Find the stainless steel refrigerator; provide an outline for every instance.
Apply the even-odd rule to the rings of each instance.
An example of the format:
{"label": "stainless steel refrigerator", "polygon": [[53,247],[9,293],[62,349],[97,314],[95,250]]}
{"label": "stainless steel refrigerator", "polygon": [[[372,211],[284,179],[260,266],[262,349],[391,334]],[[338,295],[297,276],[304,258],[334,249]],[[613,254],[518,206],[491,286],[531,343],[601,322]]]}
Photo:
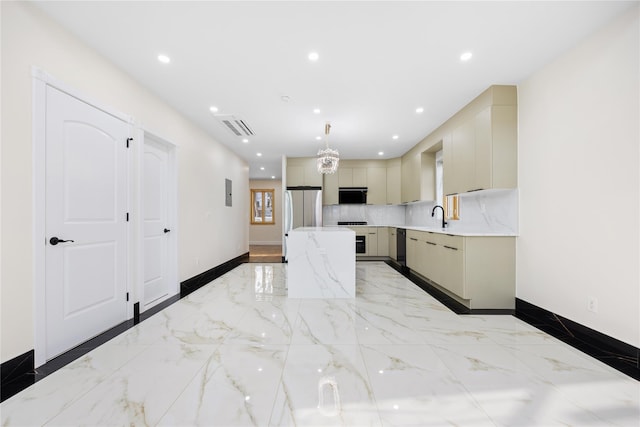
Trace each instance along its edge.
{"label": "stainless steel refrigerator", "polygon": [[322,226],[322,192],[321,187],[287,187],[284,196],[284,245],[283,249],[285,260],[288,260],[287,251],[287,238],[289,231],[299,227],[318,227]]}

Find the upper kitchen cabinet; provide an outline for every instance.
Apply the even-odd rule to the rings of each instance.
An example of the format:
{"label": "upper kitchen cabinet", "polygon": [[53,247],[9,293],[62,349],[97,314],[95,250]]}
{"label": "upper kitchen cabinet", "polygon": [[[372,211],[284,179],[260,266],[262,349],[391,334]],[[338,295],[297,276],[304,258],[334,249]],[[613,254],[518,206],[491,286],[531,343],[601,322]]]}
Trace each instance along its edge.
{"label": "upper kitchen cabinet", "polygon": [[317,164],[316,158],[287,158],[287,166],[286,187],[307,186],[321,187],[323,184],[322,174],[317,171]]}
{"label": "upper kitchen cabinet", "polygon": [[517,188],[517,106],[513,105],[502,106],[494,105],[480,112],[475,118],[475,186],[482,189],[497,188]]}
{"label": "upper kitchen cabinet", "polygon": [[444,194],[453,194],[484,189],[517,187],[517,119],[516,88],[511,86],[494,86],[474,100],[449,121],[451,125],[444,143]]}
{"label": "upper kitchen cabinet", "polygon": [[339,179],[339,187],[367,187],[367,180],[368,180],[366,167],[339,167],[338,171]]}
{"label": "upper kitchen cabinet", "polygon": [[368,186],[367,204],[379,205],[383,205],[387,203],[387,172],[386,167],[371,167],[367,169],[367,188]]}
{"label": "upper kitchen cabinet", "polygon": [[398,204],[402,203],[401,196],[401,158],[396,158],[387,160],[386,177],[386,204]]}
{"label": "upper kitchen cabinet", "polygon": [[406,203],[420,200],[421,192],[420,184],[421,182],[421,153],[411,151],[402,157],[401,172],[401,202]]}
{"label": "upper kitchen cabinet", "polygon": [[[387,199],[389,182],[387,176],[388,163],[384,160],[341,160],[337,174],[328,174],[323,177],[323,204],[328,205],[339,204],[338,189],[341,187],[368,187],[367,204],[376,205],[382,205],[390,203]],[[399,174],[400,159],[396,159],[398,168],[397,167],[398,178],[396,182],[397,185],[392,193],[398,193],[400,185]]]}
{"label": "upper kitchen cabinet", "polygon": [[334,205],[338,204],[339,200],[338,188],[339,186],[339,176],[337,172],[332,174],[324,174],[323,179],[323,205]]}

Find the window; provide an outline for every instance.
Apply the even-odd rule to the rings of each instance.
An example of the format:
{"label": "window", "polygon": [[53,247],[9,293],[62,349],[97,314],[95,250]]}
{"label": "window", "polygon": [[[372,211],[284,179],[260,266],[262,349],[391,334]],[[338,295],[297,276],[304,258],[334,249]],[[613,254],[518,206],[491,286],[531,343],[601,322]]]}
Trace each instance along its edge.
{"label": "window", "polygon": [[450,220],[460,220],[460,210],[459,195],[452,195],[444,196],[443,184],[444,178],[443,171],[444,167],[443,158],[443,150],[440,150],[435,153],[436,171],[436,205],[440,205],[444,207],[445,219]]}
{"label": "window", "polygon": [[436,171],[436,205],[443,205],[443,150],[441,149],[435,153]]}
{"label": "window", "polygon": [[274,189],[251,189],[251,201],[252,205],[251,214],[251,224],[275,224],[274,209]]}

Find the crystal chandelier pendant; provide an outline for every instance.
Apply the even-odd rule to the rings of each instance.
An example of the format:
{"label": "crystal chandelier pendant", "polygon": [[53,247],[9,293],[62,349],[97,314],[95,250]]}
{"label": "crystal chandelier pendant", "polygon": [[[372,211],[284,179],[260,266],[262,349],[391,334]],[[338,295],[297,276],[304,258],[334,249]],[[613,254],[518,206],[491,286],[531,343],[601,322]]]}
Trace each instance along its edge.
{"label": "crystal chandelier pendant", "polygon": [[319,173],[324,174],[332,174],[336,172],[338,167],[339,159],[339,155],[338,151],[327,147],[327,148],[318,150],[317,168]]}
{"label": "crystal chandelier pendant", "polygon": [[331,125],[328,122],[325,126],[326,144],[326,148],[318,150],[317,168],[319,173],[324,174],[332,174],[336,172],[338,167],[339,159],[339,155],[338,151],[333,149],[329,148],[328,141],[328,137]]}

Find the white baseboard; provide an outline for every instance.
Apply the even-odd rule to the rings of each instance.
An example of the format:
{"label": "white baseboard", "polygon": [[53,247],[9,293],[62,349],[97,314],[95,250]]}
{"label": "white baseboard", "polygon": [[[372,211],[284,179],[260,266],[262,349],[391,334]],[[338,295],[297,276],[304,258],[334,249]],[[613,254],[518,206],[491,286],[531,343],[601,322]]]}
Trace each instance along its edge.
{"label": "white baseboard", "polygon": [[256,246],[263,245],[282,245],[282,240],[278,240],[276,241],[250,241],[249,244],[252,245],[258,245]]}

